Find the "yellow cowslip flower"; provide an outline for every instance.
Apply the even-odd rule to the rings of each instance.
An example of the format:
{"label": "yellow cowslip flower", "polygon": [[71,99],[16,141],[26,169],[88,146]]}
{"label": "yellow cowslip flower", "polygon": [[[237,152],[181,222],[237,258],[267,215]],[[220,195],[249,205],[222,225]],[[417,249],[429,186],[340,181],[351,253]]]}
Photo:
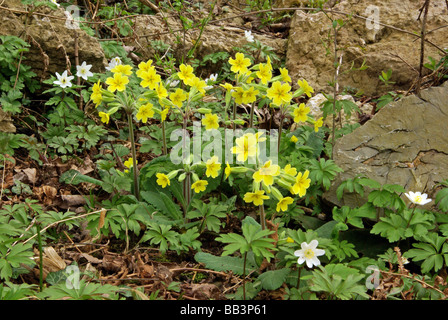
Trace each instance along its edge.
{"label": "yellow cowslip flower", "polygon": [[231,58],[229,58],[229,62],[231,66],[231,71],[235,73],[239,73],[243,74],[247,72],[249,67],[251,63],[249,58],[245,58],[244,54],[239,52],[235,54],[235,59]]}
{"label": "yellow cowslip flower", "polygon": [[253,177],[254,181],[258,183],[262,182],[267,186],[271,186],[274,182],[274,177],[279,175],[280,173],[280,167],[277,165],[273,165],[269,159],[258,171],[256,171],[253,175]]}
{"label": "yellow cowslip flower", "polygon": [[[128,167],[126,168],[131,169],[133,166],[133,158],[131,157],[123,163],[125,167]],[[127,173],[130,171],[126,169],[126,170],[123,171],[126,173]],[[136,165],[138,163],[137,159],[136,161]]]}
{"label": "yellow cowslip flower", "polygon": [[276,210],[277,212],[282,211],[287,211],[288,207],[288,205],[293,203],[293,199],[290,197],[285,197],[281,199],[280,199],[278,203],[277,202]]}
{"label": "yellow cowslip flower", "polygon": [[98,82],[93,85],[92,89],[92,93],[90,97],[93,102],[94,104],[95,102],[95,107],[98,107],[102,100],[102,97],[100,81],[99,79]]}
{"label": "yellow cowslip flower", "polygon": [[297,175],[295,184],[291,187],[291,190],[290,190],[292,194],[299,194],[300,197],[303,197],[306,193],[307,188],[309,188],[311,180],[308,178],[309,174],[309,173],[308,169],[302,174],[300,171]]}
{"label": "yellow cowslip flower", "polygon": [[259,91],[254,89],[254,87],[250,87],[248,90],[244,90],[243,92],[242,101],[244,103],[251,103],[255,102],[259,93]]}
{"label": "yellow cowslip flower", "polygon": [[252,134],[253,135],[244,135],[240,137],[235,140],[236,146],[231,149],[231,150],[233,154],[237,154],[237,161],[241,161],[242,162],[246,161],[248,157],[252,157],[256,155],[257,149],[257,140],[256,136]]}
{"label": "yellow cowslip flower", "polygon": [[138,70],[136,71],[136,75],[141,78],[144,72],[147,72],[155,68],[152,65],[153,60],[150,59],[146,62],[141,62],[138,66]]}
{"label": "yellow cowslip flower", "polygon": [[186,94],[182,89],[178,88],[175,92],[170,94],[169,97],[172,103],[179,107],[182,107],[182,103],[187,99],[187,95]]}
{"label": "yellow cowslip flower", "polygon": [[159,76],[154,68],[148,71],[144,72],[141,73],[141,77],[142,81],[141,80],[140,85],[144,88],[148,87],[149,89],[154,90],[159,82],[161,81],[161,79],[160,74]]}
{"label": "yellow cowslip flower", "polygon": [[101,91],[102,87],[100,83],[100,80],[98,80],[98,82],[94,84],[92,88],[92,92],[95,94],[101,94]]}
{"label": "yellow cowslip flower", "polygon": [[294,241],[291,237],[287,237],[286,242],[289,243],[294,243]]}
{"label": "yellow cowslip flower", "polygon": [[306,80],[298,80],[297,83],[304,91],[304,92],[309,98],[311,97],[311,93],[314,93],[314,89],[310,86]]}
{"label": "yellow cowslip flower", "polygon": [[247,203],[253,202],[255,204],[253,205],[259,206],[263,205],[263,201],[269,199],[269,196],[268,196],[264,194],[266,192],[263,190],[258,190],[254,192],[247,192],[244,196],[243,200]]}
{"label": "yellow cowslip flower", "polygon": [[120,73],[115,73],[113,77],[114,78],[110,77],[106,79],[106,84],[108,84],[108,91],[112,92],[112,93],[116,91],[116,90],[120,91],[120,92],[125,90],[126,88],[126,84],[128,84],[129,80],[127,76],[125,76]]}
{"label": "yellow cowslip flower", "polygon": [[[133,158],[131,157],[129,158],[123,163],[125,167],[126,166],[129,169],[133,167]],[[137,161],[136,162],[137,164]]]}
{"label": "yellow cowslip flower", "polygon": [[223,83],[225,84],[221,84],[219,85],[226,89],[226,91],[229,91],[233,89],[234,88],[233,85],[232,85],[228,83]]}
{"label": "yellow cowslip flower", "polygon": [[204,126],[205,126],[206,130],[217,129],[219,128],[218,116],[214,114],[206,114],[204,118],[201,121]]}
{"label": "yellow cowslip flower", "polygon": [[170,180],[167,175],[166,175],[162,173],[157,173],[156,175],[157,179],[156,181],[158,185],[162,186],[162,188],[165,188],[167,185],[170,186]]}
{"label": "yellow cowslip flower", "polygon": [[107,113],[103,112],[99,112],[99,116],[101,117],[101,121],[104,123],[108,124],[110,119],[110,115]]}
{"label": "yellow cowslip flower", "polygon": [[282,104],[286,104],[290,102],[292,98],[292,96],[290,92],[291,88],[290,84],[284,83],[283,84],[279,81],[277,81],[272,84],[272,87],[267,90],[267,97],[271,99],[274,104],[279,106]]}
{"label": "yellow cowslip flower", "polygon": [[202,93],[200,94],[205,94],[205,87],[207,87],[207,83],[203,80],[202,80],[198,77],[195,76],[190,82],[189,84],[192,88],[196,88],[198,92]]}
{"label": "yellow cowslip flower", "polygon": [[260,79],[262,84],[266,84],[265,85],[271,80],[272,76],[272,69],[266,64],[261,64],[260,62],[259,67],[259,71],[255,73]]}
{"label": "yellow cowslip flower", "polygon": [[234,90],[231,94],[231,96],[235,99],[235,103],[240,104],[242,104],[244,100],[244,89],[242,87],[238,87],[234,89]]}
{"label": "yellow cowslip flower", "polygon": [[318,132],[319,128],[322,127],[323,123],[323,117],[320,117],[316,122],[315,120],[314,127],[315,132]]}
{"label": "yellow cowslip flower", "polygon": [[154,116],[153,105],[150,103],[148,103],[141,106],[140,107],[136,115],[137,120],[141,120],[144,123],[146,123],[148,119]]}
{"label": "yellow cowslip flower", "polygon": [[212,156],[206,163],[206,176],[209,177],[216,178],[219,174],[220,168],[221,170],[221,165],[218,161],[218,157],[216,156]]}
{"label": "yellow cowslip flower", "polygon": [[298,123],[302,122],[306,122],[306,121],[308,117],[308,113],[310,112],[310,108],[305,106],[305,104],[303,103],[301,103],[298,108],[294,108],[293,114],[294,118],[294,122]]}
{"label": "yellow cowslip flower", "polygon": [[117,65],[113,68],[110,70],[114,73],[120,73],[124,75],[129,76],[132,74],[132,67],[130,65],[126,65],[121,64]]}
{"label": "yellow cowslip flower", "polygon": [[167,97],[168,95],[168,93],[166,89],[160,81],[158,84],[156,84],[155,88],[154,88],[157,94],[159,99],[162,99]]}
{"label": "yellow cowslip flower", "polygon": [[270,56],[267,56],[266,61],[266,65],[270,68],[271,72],[273,70],[271,62]]}
{"label": "yellow cowslip flower", "polygon": [[285,169],[283,169],[285,173],[290,175],[292,176],[296,176],[297,172],[297,169],[293,167],[289,164],[288,164],[283,168]]}
{"label": "yellow cowslip flower", "polygon": [[225,170],[224,172],[226,176],[225,178],[227,179],[230,175],[232,171],[232,169],[227,161]]}
{"label": "yellow cowslip flower", "polygon": [[161,120],[162,122],[166,120],[167,115],[170,109],[168,108],[170,107],[166,107],[162,112],[161,110]]}
{"label": "yellow cowslip flower", "polygon": [[181,70],[177,73],[180,80],[181,79],[186,85],[190,85],[190,83],[195,77],[194,73],[193,72],[193,67],[189,65],[181,64],[179,68]]}
{"label": "yellow cowslip flower", "polygon": [[294,134],[292,137],[291,135],[290,141],[294,143],[295,143],[299,140],[298,139]]}
{"label": "yellow cowslip flower", "polygon": [[281,74],[281,81],[286,82],[290,82],[292,81],[288,73],[288,70],[285,68],[279,68],[279,70]]}
{"label": "yellow cowslip flower", "polygon": [[198,180],[191,185],[191,189],[192,189],[197,193],[204,191],[205,191],[206,187],[208,184],[209,183],[205,180]]}

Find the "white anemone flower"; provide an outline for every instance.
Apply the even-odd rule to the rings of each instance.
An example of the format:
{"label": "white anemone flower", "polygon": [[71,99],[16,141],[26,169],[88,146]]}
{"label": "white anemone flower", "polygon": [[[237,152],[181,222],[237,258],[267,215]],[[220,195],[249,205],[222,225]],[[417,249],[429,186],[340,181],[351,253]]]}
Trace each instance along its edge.
{"label": "white anemone flower", "polygon": [[120,58],[118,57],[114,57],[114,59],[113,57],[106,68],[106,70],[110,71],[111,70],[116,66],[122,64],[122,62]]}
{"label": "white anemone flower", "polygon": [[71,80],[75,77],[73,76],[68,76],[67,73],[67,69],[66,72],[65,70],[61,76],[57,71],[56,74],[58,80],[54,81],[53,83],[60,86],[62,88],[71,87],[72,85]]}
{"label": "white anemone flower", "polygon": [[246,29],[245,33],[245,37],[248,42],[254,42],[254,38],[251,32],[252,31],[247,31]]}
{"label": "white anemone flower", "polygon": [[419,205],[424,205],[432,201],[432,199],[426,197],[428,196],[428,195],[424,193],[423,194],[420,192],[415,192],[409,191],[409,193],[405,193],[406,197],[413,203]]}
{"label": "white anemone flower", "polygon": [[90,67],[91,69],[92,65],[87,65],[85,61],[79,66],[76,66],[77,70],[77,76],[82,78],[85,80],[89,79],[87,78],[93,76],[93,74],[94,73],[90,72]]}
{"label": "white anemone flower", "polygon": [[304,241],[301,245],[301,250],[295,250],[294,255],[298,257],[298,264],[303,264],[301,263],[306,262],[306,264],[310,269],[311,267],[320,265],[320,261],[317,257],[325,254],[325,250],[319,249],[317,249],[318,244],[318,240],[312,240],[309,244],[305,242]]}
{"label": "white anemone flower", "polygon": [[52,1],[52,3],[57,5],[59,8],[60,4],[55,1],[57,0],[50,0],[51,3]]}

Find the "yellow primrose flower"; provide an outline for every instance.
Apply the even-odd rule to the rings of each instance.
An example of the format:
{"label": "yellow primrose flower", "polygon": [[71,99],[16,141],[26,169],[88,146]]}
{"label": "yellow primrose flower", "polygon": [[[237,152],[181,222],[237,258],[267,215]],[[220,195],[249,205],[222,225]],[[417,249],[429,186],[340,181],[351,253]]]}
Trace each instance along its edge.
{"label": "yellow primrose flower", "polygon": [[284,170],[286,174],[288,174],[292,176],[296,176],[297,172],[296,168],[293,167],[289,164],[288,164],[284,167],[283,171]]}
{"label": "yellow primrose flower", "polygon": [[306,107],[304,103],[301,103],[298,108],[294,108],[293,114],[294,118],[294,122],[298,123],[302,122],[306,122],[306,121],[308,117],[308,113],[310,112],[310,108],[308,107]]}
{"label": "yellow primrose flower", "polygon": [[229,62],[231,66],[231,71],[235,73],[239,73],[243,74],[247,72],[249,67],[251,63],[249,58],[245,58],[244,54],[239,52],[235,54],[235,59],[231,58],[229,58]]}
{"label": "yellow primrose flower", "polygon": [[232,170],[228,162],[226,162],[226,166],[225,171],[224,170],[226,177],[225,176],[226,180],[230,175]]}
{"label": "yellow primrose flower", "polygon": [[95,103],[95,107],[98,107],[102,100],[102,97],[100,81],[99,79],[98,82],[93,85],[92,89],[91,100]]}
{"label": "yellow primrose flower", "polygon": [[206,114],[204,118],[201,121],[204,126],[205,126],[206,130],[217,129],[219,128],[218,116],[214,114]]}
{"label": "yellow primrose flower", "polygon": [[110,115],[107,113],[103,112],[99,112],[99,116],[101,117],[101,121],[104,123],[108,124],[110,119]]}
{"label": "yellow primrose flower", "polygon": [[255,73],[260,79],[262,84],[266,84],[265,85],[271,80],[272,76],[272,68],[270,67],[266,64],[259,64],[259,71]]}
{"label": "yellow primrose flower", "polygon": [[286,104],[290,102],[292,98],[292,94],[288,92],[292,89],[290,85],[286,83],[282,84],[281,83],[280,81],[277,81],[272,84],[272,87],[267,90],[267,97],[271,99],[272,99],[273,103],[276,105]]}
{"label": "yellow primrose flower", "polygon": [[166,89],[160,81],[155,87],[155,90],[157,94],[159,99],[162,99],[167,97],[168,95],[168,93]]}
{"label": "yellow primrose flower", "polygon": [[250,87],[248,90],[244,90],[243,93],[242,99],[243,103],[247,103],[245,104],[251,103],[256,101],[257,95],[259,92],[259,91],[254,89],[254,87]]}
{"label": "yellow primrose flower", "polygon": [[274,182],[274,177],[279,175],[280,173],[280,167],[277,165],[273,165],[271,164],[271,160],[269,160],[257,171],[253,174],[253,177],[254,181],[258,183],[262,182],[267,186],[271,186]]}
{"label": "yellow primrose flower", "polygon": [[205,87],[207,87],[207,83],[203,80],[202,80],[198,77],[195,76],[190,82],[189,85],[192,87],[198,89],[196,90],[202,94],[205,94]]}
{"label": "yellow primrose flower", "polygon": [[168,108],[164,108],[163,112],[162,110],[161,113],[161,120],[162,122],[166,120],[167,115],[170,109]]}
{"label": "yellow primrose flower", "polygon": [[269,67],[271,71],[273,70],[271,62],[270,56],[267,56],[266,63],[268,67]]}
{"label": "yellow primrose flower", "polygon": [[290,82],[292,81],[288,73],[288,70],[285,68],[279,68],[279,70],[281,74],[281,81],[286,82]]}
{"label": "yellow primrose flower", "polygon": [[110,85],[109,86],[107,90],[113,93],[117,90],[120,91],[124,91],[126,88],[126,84],[128,84],[129,80],[127,76],[124,76],[120,73],[115,73],[113,77],[114,78],[110,77],[106,79],[106,84]]}
{"label": "yellow primrose flower", "polygon": [[244,100],[244,89],[241,87],[237,87],[231,94],[231,96],[235,98],[235,103],[240,104],[242,104]]}
{"label": "yellow primrose flower", "polygon": [[288,207],[288,205],[293,203],[293,199],[290,197],[284,197],[277,203],[276,210],[277,212],[282,211],[287,211]]}
{"label": "yellow primrose flower", "polygon": [[173,104],[177,105],[178,107],[182,107],[182,103],[187,99],[187,95],[186,94],[182,89],[178,88],[175,92],[170,94],[169,97]]}
{"label": "yellow primrose flower", "polygon": [[141,120],[144,123],[146,123],[148,119],[154,116],[153,105],[150,103],[148,103],[143,105],[139,108],[138,114],[137,112],[136,116],[137,120]]}
{"label": "yellow primrose flower", "polygon": [[308,178],[309,174],[309,173],[308,169],[302,174],[300,171],[297,175],[295,184],[291,187],[291,190],[290,190],[292,194],[299,194],[300,197],[303,197],[306,193],[306,189],[309,188],[311,180]]}
{"label": "yellow primrose flower", "polygon": [[256,155],[257,149],[257,140],[256,136],[252,134],[253,135],[244,135],[240,137],[235,140],[236,146],[231,149],[233,150],[231,150],[233,154],[237,154],[237,160],[242,162],[246,161],[248,157],[252,157]]}
{"label": "yellow primrose flower", "polygon": [[213,156],[213,157],[206,161],[206,176],[209,177],[216,178],[218,175],[221,168],[221,164],[218,162],[218,158],[217,156]]}
{"label": "yellow primrose flower", "polygon": [[319,128],[322,127],[323,123],[323,117],[320,117],[314,124],[314,128],[315,132],[318,132]]}
{"label": "yellow primrose flower", "polygon": [[194,73],[193,72],[193,67],[189,65],[181,64],[179,68],[181,70],[177,73],[180,80],[181,79],[186,85],[190,85],[190,83],[195,77]]}
{"label": "yellow primrose flower", "polygon": [[[126,166],[129,169],[133,167],[133,158],[131,157],[129,158],[123,163],[125,167]],[[137,164],[137,161],[136,162]]]}
{"label": "yellow primrose flower", "polygon": [[120,73],[124,75],[128,76],[132,74],[132,67],[130,65],[126,65],[121,64],[117,65],[113,68],[110,70],[114,73]]}
{"label": "yellow primrose flower", "polygon": [[101,94],[101,91],[102,87],[100,83],[100,80],[98,80],[98,82],[94,84],[92,88],[92,92],[95,94]]}
{"label": "yellow primrose flower", "polygon": [[298,80],[297,83],[304,91],[304,92],[309,98],[311,97],[311,93],[314,93],[314,89],[308,84],[306,80],[300,81],[302,80]]}
{"label": "yellow primrose flower", "polygon": [[170,180],[167,175],[166,175],[162,173],[158,173],[156,174],[157,180],[158,181],[156,181],[158,185],[162,186],[162,188],[164,188],[168,185],[169,187],[170,183]]}
{"label": "yellow primrose flower", "polygon": [[226,89],[226,91],[229,91],[233,89],[233,85],[232,85],[228,83],[223,83],[225,84],[221,84],[219,85]]}
{"label": "yellow primrose flower", "polygon": [[252,193],[253,192],[247,192],[244,196],[243,200],[247,203],[253,202],[255,204],[254,205],[258,206],[263,205],[263,201],[269,199],[269,196],[263,194],[266,192],[263,190],[259,190]]}
{"label": "yellow primrose flower", "polygon": [[141,77],[142,81],[141,80],[140,85],[144,88],[148,87],[149,89],[154,90],[159,82],[161,81],[161,76],[157,73],[155,69],[153,68],[148,71],[144,72],[141,73]]}
{"label": "yellow primrose flower", "polygon": [[152,64],[153,60],[150,59],[146,62],[141,62],[138,66],[138,70],[136,71],[136,75],[141,78],[143,74],[144,73],[149,71],[152,69],[154,69],[154,65],[153,67]]}
{"label": "yellow primrose flower", "polygon": [[209,183],[205,180],[198,180],[191,185],[191,189],[192,189],[197,193],[204,191],[205,191],[206,187],[208,184]]}
{"label": "yellow primrose flower", "polygon": [[299,140],[298,139],[294,134],[292,137],[291,135],[290,141],[294,143],[295,143]]}
{"label": "yellow primrose flower", "polygon": [[291,237],[287,237],[286,242],[289,243],[294,243],[294,241]]}

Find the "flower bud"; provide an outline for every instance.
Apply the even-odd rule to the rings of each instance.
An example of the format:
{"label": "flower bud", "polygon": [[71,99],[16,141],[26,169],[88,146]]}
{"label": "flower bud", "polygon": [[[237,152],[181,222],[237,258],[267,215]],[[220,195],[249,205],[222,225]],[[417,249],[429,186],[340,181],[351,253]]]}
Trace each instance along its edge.
{"label": "flower bud", "polygon": [[213,111],[211,109],[207,108],[198,108],[196,111],[202,114],[209,114]]}

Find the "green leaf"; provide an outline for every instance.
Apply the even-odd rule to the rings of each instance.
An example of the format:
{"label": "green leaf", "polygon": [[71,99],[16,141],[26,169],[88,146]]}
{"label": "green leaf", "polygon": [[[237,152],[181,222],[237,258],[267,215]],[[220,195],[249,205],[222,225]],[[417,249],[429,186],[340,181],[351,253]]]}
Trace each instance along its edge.
{"label": "green leaf", "polygon": [[275,290],[281,287],[282,285],[286,280],[286,279],[290,272],[290,268],[281,268],[283,269],[273,270],[267,271],[262,273],[258,278],[261,282],[263,289],[270,290]]}
{"label": "green leaf", "polygon": [[[237,257],[225,256],[219,257],[208,253],[202,252],[197,252],[194,257],[196,261],[205,265],[205,267],[216,271],[225,272],[232,272],[238,275],[242,275],[244,270],[244,259]],[[256,269],[256,266],[252,265],[247,258],[246,265],[246,275]]]}

